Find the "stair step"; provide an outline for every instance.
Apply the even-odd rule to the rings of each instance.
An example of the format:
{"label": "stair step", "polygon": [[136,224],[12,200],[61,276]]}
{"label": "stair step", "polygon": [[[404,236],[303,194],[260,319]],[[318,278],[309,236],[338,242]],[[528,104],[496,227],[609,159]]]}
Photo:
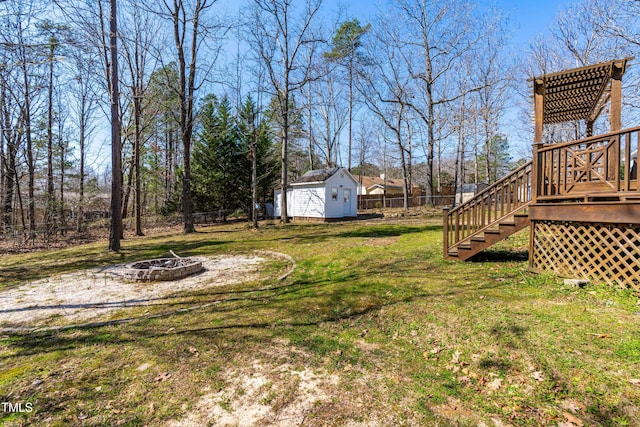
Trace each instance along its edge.
{"label": "stair step", "polygon": [[471,244],[469,243],[462,243],[462,244],[457,245],[458,249],[467,250],[471,250]]}
{"label": "stair step", "polygon": [[528,213],[518,213],[514,214],[514,217],[519,218],[528,218]]}
{"label": "stair step", "polygon": [[514,222],[503,222],[499,223],[499,226],[503,227],[515,227],[516,225],[516,223]]}
{"label": "stair step", "polygon": [[488,229],[483,232],[486,234],[500,234],[500,230],[498,229]]}
{"label": "stair step", "polygon": [[478,242],[485,242],[485,238],[482,236],[475,236],[471,238],[471,241]]}

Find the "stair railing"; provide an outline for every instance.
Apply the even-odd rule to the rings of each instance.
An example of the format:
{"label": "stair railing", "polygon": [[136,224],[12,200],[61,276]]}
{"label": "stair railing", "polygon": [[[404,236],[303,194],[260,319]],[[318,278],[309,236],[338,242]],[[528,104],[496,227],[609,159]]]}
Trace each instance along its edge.
{"label": "stair railing", "polygon": [[477,194],[472,198],[452,209],[444,209],[444,251],[445,257],[450,248],[464,241],[469,240],[472,236],[485,229],[495,225],[506,218],[529,205],[532,199],[532,162],[530,161],[512,172]]}

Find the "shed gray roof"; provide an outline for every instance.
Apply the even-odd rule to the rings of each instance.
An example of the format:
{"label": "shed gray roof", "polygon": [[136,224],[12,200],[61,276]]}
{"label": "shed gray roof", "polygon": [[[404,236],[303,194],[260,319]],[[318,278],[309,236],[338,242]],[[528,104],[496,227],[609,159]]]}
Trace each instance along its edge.
{"label": "shed gray roof", "polygon": [[292,184],[296,184],[316,182],[324,182],[343,168],[339,167],[335,167],[333,168],[316,170],[312,170],[307,172],[302,176],[291,183]]}

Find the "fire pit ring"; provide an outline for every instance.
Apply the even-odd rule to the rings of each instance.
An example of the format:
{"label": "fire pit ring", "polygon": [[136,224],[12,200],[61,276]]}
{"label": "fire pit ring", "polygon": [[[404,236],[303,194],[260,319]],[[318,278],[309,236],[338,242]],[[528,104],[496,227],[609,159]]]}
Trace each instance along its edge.
{"label": "fire pit ring", "polygon": [[125,266],[118,274],[126,280],[139,281],[168,281],[177,280],[202,271],[204,268],[201,261],[191,258],[162,258],[146,260],[133,263]]}

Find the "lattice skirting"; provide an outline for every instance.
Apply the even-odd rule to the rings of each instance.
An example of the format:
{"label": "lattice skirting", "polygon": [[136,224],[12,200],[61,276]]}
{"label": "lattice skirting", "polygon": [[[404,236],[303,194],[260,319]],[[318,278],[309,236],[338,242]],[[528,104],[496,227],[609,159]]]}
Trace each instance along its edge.
{"label": "lattice skirting", "polygon": [[640,225],[541,221],[533,221],[531,225],[533,236],[530,257],[530,269],[537,272],[552,271],[562,277],[601,280],[613,286],[628,286],[640,292]]}

